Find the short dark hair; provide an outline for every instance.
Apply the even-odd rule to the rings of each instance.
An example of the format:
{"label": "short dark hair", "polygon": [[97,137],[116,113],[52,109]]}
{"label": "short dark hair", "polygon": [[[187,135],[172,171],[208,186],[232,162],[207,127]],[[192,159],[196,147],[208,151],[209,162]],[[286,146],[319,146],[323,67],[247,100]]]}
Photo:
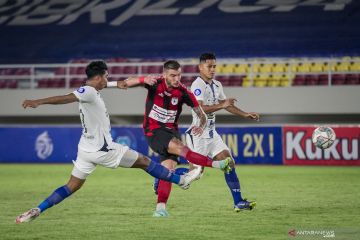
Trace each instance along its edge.
{"label": "short dark hair", "polygon": [[214,53],[204,53],[200,55],[199,61],[200,63],[202,62],[206,62],[206,60],[216,60],[216,57]]}
{"label": "short dark hair", "polygon": [[169,60],[165,62],[163,66],[164,70],[168,70],[170,69],[177,70],[181,67],[180,63],[174,60]]}
{"label": "short dark hair", "polygon": [[93,61],[88,64],[85,71],[88,79],[90,79],[94,77],[95,76],[100,75],[100,76],[104,75],[106,71],[108,68],[105,62],[101,60],[99,61]]}

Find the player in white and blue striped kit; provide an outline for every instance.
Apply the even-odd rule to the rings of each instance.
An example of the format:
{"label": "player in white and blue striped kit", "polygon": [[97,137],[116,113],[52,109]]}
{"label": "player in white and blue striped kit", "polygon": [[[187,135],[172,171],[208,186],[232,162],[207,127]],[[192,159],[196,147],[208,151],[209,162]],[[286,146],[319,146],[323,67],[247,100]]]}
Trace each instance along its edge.
{"label": "player in white and blue striped kit", "polygon": [[[207,115],[207,124],[202,135],[200,136],[195,136],[191,134],[191,128],[196,125],[199,120],[197,116],[193,112],[193,123],[187,132],[186,130],[186,141],[189,148],[198,153],[209,157],[215,160],[220,160],[228,157],[232,157],[230,151],[216,130],[215,125],[216,116],[215,112],[223,109],[235,115],[246,118],[258,121],[259,119],[259,114],[252,112],[247,113],[235,106],[236,99],[232,98],[226,98],[221,82],[214,79],[216,64],[216,58],[214,54],[210,53],[205,53],[200,56],[199,71],[200,69],[200,76],[192,82],[191,89],[202,108]],[[225,174],[225,179],[230,190],[234,201],[234,210],[238,212],[243,209],[250,210],[254,208],[256,204],[255,202],[249,202],[241,196],[240,184],[234,167],[229,174]],[[233,159],[233,165],[235,163]]]}

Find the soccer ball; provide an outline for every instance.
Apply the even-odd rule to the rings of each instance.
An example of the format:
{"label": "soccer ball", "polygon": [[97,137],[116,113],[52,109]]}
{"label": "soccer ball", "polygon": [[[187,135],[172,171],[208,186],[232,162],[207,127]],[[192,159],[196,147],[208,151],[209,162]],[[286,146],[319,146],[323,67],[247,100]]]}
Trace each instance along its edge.
{"label": "soccer ball", "polygon": [[324,126],[320,126],[313,131],[312,137],[312,141],[315,146],[321,149],[326,149],[330,147],[334,143],[336,136],[336,135],[333,129],[329,127]]}

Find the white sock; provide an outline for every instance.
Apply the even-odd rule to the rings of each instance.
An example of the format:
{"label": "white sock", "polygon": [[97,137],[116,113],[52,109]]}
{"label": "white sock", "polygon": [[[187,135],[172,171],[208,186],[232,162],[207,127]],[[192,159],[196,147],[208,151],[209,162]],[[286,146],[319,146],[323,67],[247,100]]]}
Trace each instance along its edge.
{"label": "white sock", "polygon": [[166,208],[166,203],[157,203],[156,207],[156,211],[163,210],[167,209]]}
{"label": "white sock", "polygon": [[220,168],[220,161],[213,161],[212,163],[212,167],[215,168]]}

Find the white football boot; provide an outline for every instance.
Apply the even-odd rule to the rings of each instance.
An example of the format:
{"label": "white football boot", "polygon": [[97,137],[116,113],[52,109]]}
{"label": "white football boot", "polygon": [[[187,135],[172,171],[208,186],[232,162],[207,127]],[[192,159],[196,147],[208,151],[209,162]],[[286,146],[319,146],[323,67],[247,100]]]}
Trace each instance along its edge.
{"label": "white football boot", "polygon": [[18,224],[26,222],[29,222],[33,220],[39,216],[40,214],[40,209],[38,208],[33,208],[28,211],[18,216],[15,221],[17,225]]}
{"label": "white football boot", "polygon": [[196,168],[191,171],[188,172],[181,176],[181,183],[179,185],[181,188],[185,190],[189,188],[191,183],[196,180],[200,178],[202,172],[202,168]]}

